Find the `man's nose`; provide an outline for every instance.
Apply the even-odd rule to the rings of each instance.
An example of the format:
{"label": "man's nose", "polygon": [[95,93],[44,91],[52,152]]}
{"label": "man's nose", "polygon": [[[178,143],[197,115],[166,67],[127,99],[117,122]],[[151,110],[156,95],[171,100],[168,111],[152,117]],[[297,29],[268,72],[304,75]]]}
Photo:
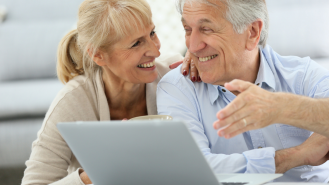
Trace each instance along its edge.
{"label": "man's nose", "polygon": [[187,38],[189,40],[186,43],[188,48],[191,53],[196,53],[201,50],[205,48],[206,46],[206,44],[202,39],[201,33],[200,35],[199,32],[195,31],[194,32],[192,31],[191,35]]}

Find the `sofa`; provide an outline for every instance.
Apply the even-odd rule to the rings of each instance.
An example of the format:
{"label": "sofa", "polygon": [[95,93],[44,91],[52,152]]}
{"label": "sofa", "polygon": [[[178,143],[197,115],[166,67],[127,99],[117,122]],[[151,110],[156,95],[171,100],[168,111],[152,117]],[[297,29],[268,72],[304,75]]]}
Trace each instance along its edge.
{"label": "sofa", "polygon": [[60,40],[76,23],[78,7],[82,0],[28,0],[0,0],[0,80],[0,184],[11,184],[11,180],[4,175],[6,171],[25,168],[25,162],[29,157],[31,150],[32,141],[36,139],[38,130],[39,130],[46,112],[52,100],[63,86],[56,77],[56,53],[58,44]]}
{"label": "sofa", "polygon": [[[4,20],[0,22],[0,153],[0,184],[10,184],[10,180],[1,172],[16,169],[21,170],[16,178],[20,180],[25,166],[25,162],[29,157],[33,140],[37,138],[37,132],[40,128],[46,111],[57,93],[63,86],[56,77],[56,52],[59,41],[76,23],[78,6],[84,0],[0,0],[0,7],[6,10],[6,16],[2,16]],[[268,43],[281,55],[295,55],[303,57],[309,56],[323,66],[329,69],[329,19],[329,0],[266,0],[270,17],[270,26]],[[170,0],[166,3],[162,0],[148,0],[151,6],[156,30],[162,44],[161,53],[165,55],[174,52],[184,53],[186,49],[184,35],[184,30],[180,22],[180,16],[174,5],[174,0]]]}

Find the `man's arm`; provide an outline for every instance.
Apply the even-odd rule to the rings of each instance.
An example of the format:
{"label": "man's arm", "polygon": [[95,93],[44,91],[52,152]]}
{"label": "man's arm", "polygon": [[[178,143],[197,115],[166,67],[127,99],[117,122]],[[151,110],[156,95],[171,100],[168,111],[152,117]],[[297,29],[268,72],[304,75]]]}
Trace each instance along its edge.
{"label": "man's arm", "polygon": [[218,135],[230,138],[247,131],[262,128],[275,123],[282,123],[294,126],[313,131],[326,136],[329,138],[329,99],[315,99],[303,96],[286,93],[275,93],[269,92],[251,83],[239,80],[234,80],[231,82],[224,85],[229,91],[236,91],[240,92],[236,99],[223,109],[217,113],[218,121],[214,122],[214,128],[219,130]]}
{"label": "man's arm", "polygon": [[[159,82],[157,94],[157,99],[158,113],[172,115],[174,119],[178,119],[186,121],[190,130],[200,149],[209,163],[213,170],[217,173],[283,173],[290,169],[298,166],[307,165],[322,164],[329,149],[328,139],[322,136],[317,137],[314,135],[301,145],[293,148],[276,151],[271,147],[246,151],[241,154],[234,154],[228,155],[211,153],[209,146],[209,142],[202,124],[199,120],[200,117],[198,107],[194,100],[193,94],[194,90],[186,87],[182,90],[169,83]],[[328,147],[324,147],[327,143]]]}
{"label": "man's arm", "polygon": [[292,94],[281,93],[276,96],[281,96],[282,102],[286,102],[287,107],[283,113],[280,119],[283,120],[280,122],[290,125],[313,131],[328,137],[329,139],[329,98],[319,99],[315,99],[311,98]]}
{"label": "man's arm", "polygon": [[276,152],[275,161],[276,169],[276,173],[284,173],[290,169],[296,167],[306,165],[317,166],[322,164],[329,160],[329,139],[326,137],[319,134],[313,133],[305,142],[298,146],[282,150]]}

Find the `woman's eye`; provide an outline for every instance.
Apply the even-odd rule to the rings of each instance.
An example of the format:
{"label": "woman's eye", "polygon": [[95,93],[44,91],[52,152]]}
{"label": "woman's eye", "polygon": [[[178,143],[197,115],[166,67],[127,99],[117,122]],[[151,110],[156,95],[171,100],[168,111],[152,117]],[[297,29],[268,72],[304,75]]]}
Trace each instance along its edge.
{"label": "woman's eye", "polygon": [[139,45],[140,43],[140,41],[138,41],[131,47],[135,47]]}
{"label": "woman's eye", "polygon": [[151,38],[152,37],[154,36],[156,32],[154,31],[153,30],[150,34]]}

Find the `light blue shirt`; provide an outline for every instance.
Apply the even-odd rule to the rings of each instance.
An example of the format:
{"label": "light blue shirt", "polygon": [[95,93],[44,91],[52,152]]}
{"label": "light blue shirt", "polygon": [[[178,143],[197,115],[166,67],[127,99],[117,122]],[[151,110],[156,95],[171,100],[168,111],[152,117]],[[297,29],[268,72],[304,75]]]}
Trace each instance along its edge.
{"label": "light blue shirt", "polygon": [[[190,81],[189,77],[184,77],[181,73],[179,67],[164,76],[158,85],[157,94],[157,101],[158,113],[164,115],[170,115],[177,120],[183,120],[187,123],[190,130],[199,147],[215,173],[275,173],[275,151],[296,146],[304,142],[312,133],[306,130],[283,124],[276,124],[260,129],[247,132],[230,139],[226,139],[218,136],[216,131],[213,127],[213,123],[216,119],[216,113],[235,99],[235,95],[223,87],[204,83],[194,83]],[[302,58],[292,56],[286,57],[280,56],[269,46],[260,49],[260,66],[255,84],[266,90],[273,92],[285,92],[317,98],[329,97],[329,71],[321,67],[315,62],[308,57]],[[291,169],[285,173],[282,177],[275,180],[277,182],[301,181],[320,182],[329,182],[329,162],[319,166],[302,166]]]}

